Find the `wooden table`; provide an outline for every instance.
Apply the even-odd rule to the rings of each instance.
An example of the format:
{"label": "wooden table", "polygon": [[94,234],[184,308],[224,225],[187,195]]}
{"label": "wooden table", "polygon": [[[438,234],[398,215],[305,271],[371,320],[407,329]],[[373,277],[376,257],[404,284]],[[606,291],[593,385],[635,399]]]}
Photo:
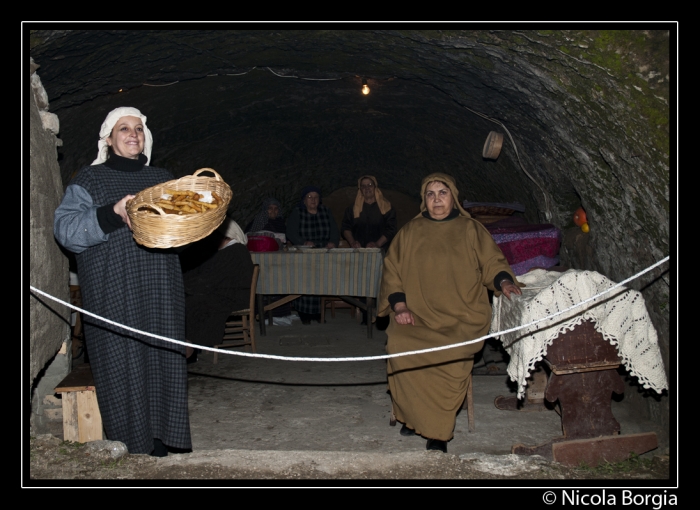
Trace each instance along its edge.
{"label": "wooden table", "polygon": [[[656,432],[622,435],[620,425],[612,413],[611,395],[624,393],[624,382],[617,369],[621,362],[616,348],[603,338],[591,321],[587,321],[562,334],[550,345],[543,362],[548,374],[543,398],[552,405],[558,404],[558,411],[561,417],[563,434],[539,445],[516,444],[512,446],[512,454],[539,455],[551,460],[574,467],[583,463],[594,466],[602,462],[617,462],[627,459],[631,452],[640,455],[658,447]],[[528,407],[538,406],[528,397]],[[540,408],[546,408],[543,401]]]}
{"label": "wooden table", "polygon": [[[544,322],[513,333],[504,334],[500,338],[510,357],[508,372],[512,380],[518,381],[518,397],[497,397],[494,403],[500,410],[519,411],[542,411],[554,408],[561,415],[563,435],[539,445],[529,446],[522,444],[514,444],[511,453],[541,456],[567,465],[596,465],[601,462],[616,462],[626,459],[633,452],[640,455],[657,447],[657,438],[655,432],[621,435],[620,425],[612,414],[611,399],[613,393],[624,394],[625,384],[617,369],[622,363],[649,388],[661,393],[667,386],[655,330],[651,324],[641,295],[637,291],[621,289],[608,295],[598,303],[592,302],[570,312],[565,312],[552,322]],[[538,270],[518,277],[527,286],[522,289],[523,294],[510,300],[494,299],[493,331],[502,331],[530,322],[599,294],[601,290],[614,284],[598,273],[572,270],[560,274]]]}
{"label": "wooden table", "polygon": [[[258,309],[262,311],[260,324],[262,336],[266,335],[263,314],[302,295],[336,296],[367,311],[367,337],[372,338],[372,318],[375,300],[378,296],[382,275],[383,255],[380,249],[350,249],[330,250],[321,249],[317,250],[265,252],[251,252],[253,262],[260,265],[260,274],[256,289]],[[285,295],[284,298],[263,306],[262,295]],[[364,302],[358,298],[366,298]]]}

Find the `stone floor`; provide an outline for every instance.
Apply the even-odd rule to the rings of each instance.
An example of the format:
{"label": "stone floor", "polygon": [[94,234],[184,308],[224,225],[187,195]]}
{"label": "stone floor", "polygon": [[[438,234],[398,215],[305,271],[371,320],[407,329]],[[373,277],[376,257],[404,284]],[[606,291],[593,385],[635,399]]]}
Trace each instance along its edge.
{"label": "stone floor", "polygon": [[[329,314],[325,324],[302,325],[298,318],[285,326],[268,326],[266,337],[256,328],[257,354],[241,350],[218,354],[218,363],[213,364],[213,353],[205,350],[198,355],[198,361],[188,366],[190,420],[194,453],[168,456],[160,463],[165,467],[172,465],[178,470],[201,465],[232,466],[252,472],[258,470],[285,473],[289,466],[305,462],[313,469],[360,473],[372,466],[388,473],[399,466],[420,468],[426,460],[419,455],[425,453],[425,439],[418,436],[404,437],[399,434],[400,424],[390,426],[391,403],[386,384],[386,360],[362,358],[385,355],[386,333],[374,327],[373,338],[367,338],[367,329],[350,316],[348,310],[338,310],[334,319]],[[507,376],[507,356],[497,340],[488,340],[474,365],[474,402],[475,432],[468,432],[467,412],[461,411],[457,417],[454,437],[448,444],[449,458],[477,459],[486,464],[507,464],[506,476],[517,476],[522,468],[512,457],[533,464],[526,469],[540,470],[538,457],[509,455],[514,444],[535,446],[562,435],[561,419],[554,410],[502,411],[493,404],[497,396],[515,396],[515,386]],[[624,399],[611,400],[612,411],[624,435],[655,431],[654,425],[646,416],[642,416]],[[349,358],[345,361],[324,361],[330,358]],[[669,454],[658,449],[648,455]],[[84,362],[81,356],[74,363]],[[54,435],[61,437],[60,428]]]}
{"label": "stone floor", "polygon": [[[367,338],[366,327],[358,324],[347,309],[337,311],[334,319],[328,314],[325,324],[302,325],[298,318],[286,326],[268,325],[266,337],[256,330],[257,355],[275,355],[286,359],[266,359],[240,350],[219,354],[219,363],[213,364],[213,353],[205,350],[199,354],[197,363],[189,365],[189,406],[194,451],[230,449],[294,451],[302,450],[360,452],[366,451],[403,452],[425,449],[425,439],[417,436],[407,438],[399,434],[400,425],[390,426],[391,403],[386,384],[386,362],[382,359],[365,361],[363,357],[385,355],[386,334],[374,327],[372,339]],[[457,455],[469,453],[509,454],[513,444],[538,445],[562,434],[561,421],[556,411],[505,411],[495,408],[494,399],[499,396],[515,396],[515,387],[506,373],[508,357],[497,340],[490,339],[474,364],[474,400],[475,432],[468,432],[467,412],[461,412],[457,417],[454,439],[448,443],[448,451]],[[647,417],[638,415],[623,399],[611,401],[613,412],[624,434],[654,431],[654,425]],[[306,358],[341,358],[352,361],[307,361]],[[80,356],[73,364],[84,362]]]}
{"label": "stone floor", "polygon": [[[237,449],[266,450],[375,451],[395,452],[425,449],[425,438],[399,436],[399,426],[390,426],[390,398],[386,390],[386,363],[384,359],[364,361],[363,357],[385,355],[386,333],[374,329],[372,340],[367,338],[366,329],[349,316],[347,311],[338,312],[324,324],[302,325],[297,319],[289,326],[268,326],[266,336],[257,335],[257,353],[296,359],[268,359],[235,354],[219,355],[219,363],[213,364],[213,353],[205,351],[199,354],[199,361],[189,367],[190,415],[194,450]],[[498,395],[513,396],[516,390],[506,374],[507,357],[496,340],[486,344],[474,367],[474,398],[475,432],[469,433],[466,412],[458,414],[454,438],[448,445],[449,453],[459,454],[477,452],[492,454],[508,454],[515,443],[537,445],[562,434],[560,417],[552,410],[542,412],[504,411],[495,408],[494,400]],[[652,432],[654,424],[632,412],[624,400],[612,403],[614,415],[621,424],[622,433]],[[350,361],[323,362],[307,361],[303,358],[340,358],[354,358]]]}

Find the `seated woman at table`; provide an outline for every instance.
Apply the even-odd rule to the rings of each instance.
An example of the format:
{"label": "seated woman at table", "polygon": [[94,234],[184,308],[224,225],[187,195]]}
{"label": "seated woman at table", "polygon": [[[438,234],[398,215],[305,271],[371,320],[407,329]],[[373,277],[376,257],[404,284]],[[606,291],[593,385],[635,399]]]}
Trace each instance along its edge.
{"label": "seated woman at table", "polygon": [[270,197],[263,200],[261,208],[252,221],[244,229],[245,233],[265,231],[269,231],[275,233],[286,234],[286,226],[284,218],[281,215],[281,204],[277,199]]}
{"label": "seated woman at table", "polygon": [[[180,254],[184,271],[186,326],[186,338],[188,342],[206,346],[212,346],[221,342],[224,335],[225,324],[232,311],[247,308],[249,305],[253,266],[252,258],[246,246],[248,239],[235,221],[226,218],[221,227],[205,238],[189,246]],[[196,362],[196,351],[187,346],[188,363]]]}
{"label": "seated woman at table", "polygon": [[[460,206],[454,179],[446,174],[436,173],[423,179],[421,212],[397,233],[384,259],[383,274],[377,309],[380,316],[389,315],[392,319],[386,331],[388,336],[387,353],[392,354],[455,344],[487,335],[492,317],[487,290],[503,294],[509,299],[512,294],[521,294],[517,281],[503,254],[485,227],[475,220]],[[414,355],[390,358],[387,364],[388,380],[394,416],[402,423],[401,436],[419,434],[427,439],[426,449],[447,452],[447,443],[453,436],[457,413],[463,404],[475,355],[484,346],[482,341],[455,348]]]}
{"label": "seated woman at table", "polygon": [[[251,222],[245,227],[245,233],[253,233],[263,231],[267,231],[279,234],[286,234],[286,224],[284,219],[281,215],[281,203],[275,198],[269,197],[264,199],[260,210]],[[291,303],[286,303],[275,308],[271,312],[273,317],[287,317],[291,315],[292,311],[292,307]],[[262,298],[269,302],[273,302],[285,297],[281,295],[267,295]],[[284,243],[278,239],[278,243],[281,247]]]}
{"label": "seated woman at table", "polygon": [[[294,245],[311,247],[334,248],[338,245],[340,236],[338,228],[330,210],[321,204],[321,190],[314,186],[307,186],[302,191],[300,204],[292,210],[287,222],[287,239]],[[320,322],[320,297],[314,296],[302,296],[294,302],[303,324],[310,324],[311,319]]]}
{"label": "seated woman at table", "polygon": [[366,175],[358,178],[358,190],[354,204],[346,209],[341,227],[342,235],[354,249],[362,247],[387,249],[397,230],[396,214],[389,201],[385,199],[374,176]]}
{"label": "seated woman at table", "polygon": [[[348,207],[345,211],[341,227],[342,234],[352,248],[378,248],[387,249],[397,230],[396,214],[389,201],[385,199],[378,185],[377,179],[370,175],[364,175],[358,179],[358,189],[354,204]],[[377,324],[378,329],[384,330],[389,322],[382,317]],[[362,310],[362,325],[367,325],[367,310]],[[366,302],[366,298],[359,298],[361,302]]]}

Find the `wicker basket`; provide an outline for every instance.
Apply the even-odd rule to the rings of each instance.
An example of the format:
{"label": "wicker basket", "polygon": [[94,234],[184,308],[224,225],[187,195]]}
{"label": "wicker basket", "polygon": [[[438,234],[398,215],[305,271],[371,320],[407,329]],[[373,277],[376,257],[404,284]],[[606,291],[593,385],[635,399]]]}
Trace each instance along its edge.
{"label": "wicker basket", "polygon": [[[141,245],[151,248],[171,248],[195,242],[207,236],[223,223],[233,192],[217,172],[210,168],[201,168],[189,176],[159,184],[139,192],[127,205],[127,212],[130,219],[134,239]],[[202,213],[181,215],[167,214],[154,203],[165,193],[165,189],[186,190],[197,192],[208,191],[216,192],[223,201],[217,208]],[[214,177],[198,175],[205,171],[213,173]]]}

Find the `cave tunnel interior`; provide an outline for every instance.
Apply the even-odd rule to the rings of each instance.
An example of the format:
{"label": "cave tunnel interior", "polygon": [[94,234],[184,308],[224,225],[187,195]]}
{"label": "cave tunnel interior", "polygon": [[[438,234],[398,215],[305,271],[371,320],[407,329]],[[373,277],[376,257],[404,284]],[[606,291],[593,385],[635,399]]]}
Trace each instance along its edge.
{"label": "cave tunnel interior", "polygon": [[[26,30],[30,54],[48,96],[48,109],[60,118],[58,157],[63,184],[95,158],[99,127],[108,112],[119,106],[135,106],[146,115],[154,140],[151,164],[170,170],[178,178],[202,168],[214,168],[234,190],[228,215],[244,226],[255,214],[265,196],[279,199],[285,215],[299,202],[300,189],[309,184],[320,187],[325,198],[340,189],[356,187],[359,175],[375,175],[382,190],[391,190],[417,205],[422,177],[439,170],[455,177],[462,200],[522,204],[530,223],[552,223],[561,228],[573,227],[572,214],[579,206],[613,238],[620,230],[640,231],[654,237],[655,256],[668,249],[667,224],[669,211],[668,158],[669,31],[662,25],[658,30],[620,31],[578,30],[289,30],[285,29],[183,30]],[[497,159],[483,157],[485,140],[492,131],[503,135],[503,146]],[[639,209],[652,201],[659,205],[654,218]],[[363,81],[371,88],[368,96],[361,93]],[[647,103],[633,96],[641,89]]]}
{"label": "cave tunnel interior", "polygon": [[[670,219],[675,205],[670,173],[678,170],[672,145],[676,80],[677,27],[671,23],[649,23],[612,29],[595,25],[513,27],[455,24],[436,31],[400,25],[334,29],[296,30],[294,26],[241,25],[205,30],[198,25],[184,31],[167,24],[117,30],[87,25],[64,31],[58,24],[25,24],[23,40],[31,58],[29,76],[40,78],[46,96],[38,108],[59,118],[56,153],[63,186],[96,157],[99,128],[109,111],[121,106],[134,106],[146,115],[154,140],[150,164],[167,169],[176,177],[190,175],[200,168],[213,168],[233,189],[228,215],[242,226],[251,221],[266,196],[279,199],[285,217],[299,202],[301,189],[309,184],[321,188],[325,206],[341,198],[340,211],[351,204],[360,175],[375,175],[381,189],[405,212],[396,211],[400,225],[417,212],[422,178],[435,171],[453,175],[463,201],[522,204],[524,213],[515,212],[530,223],[550,223],[562,230],[561,265],[599,272],[618,282],[668,256],[673,250]],[[670,329],[673,288],[665,265],[628,285],[642,291],[656,329],[667,372],[674,344]],[[668,400],[657,406],[633,388],[627,392],[661,424],[668,424]],[[484,158],[484,143],[492,131],[504,136],[498,158]],[[573,213],[581,206],[586,210],[591,233],[583,233],[573,222]],[[360,92],[365,81],[371,93]]]}

